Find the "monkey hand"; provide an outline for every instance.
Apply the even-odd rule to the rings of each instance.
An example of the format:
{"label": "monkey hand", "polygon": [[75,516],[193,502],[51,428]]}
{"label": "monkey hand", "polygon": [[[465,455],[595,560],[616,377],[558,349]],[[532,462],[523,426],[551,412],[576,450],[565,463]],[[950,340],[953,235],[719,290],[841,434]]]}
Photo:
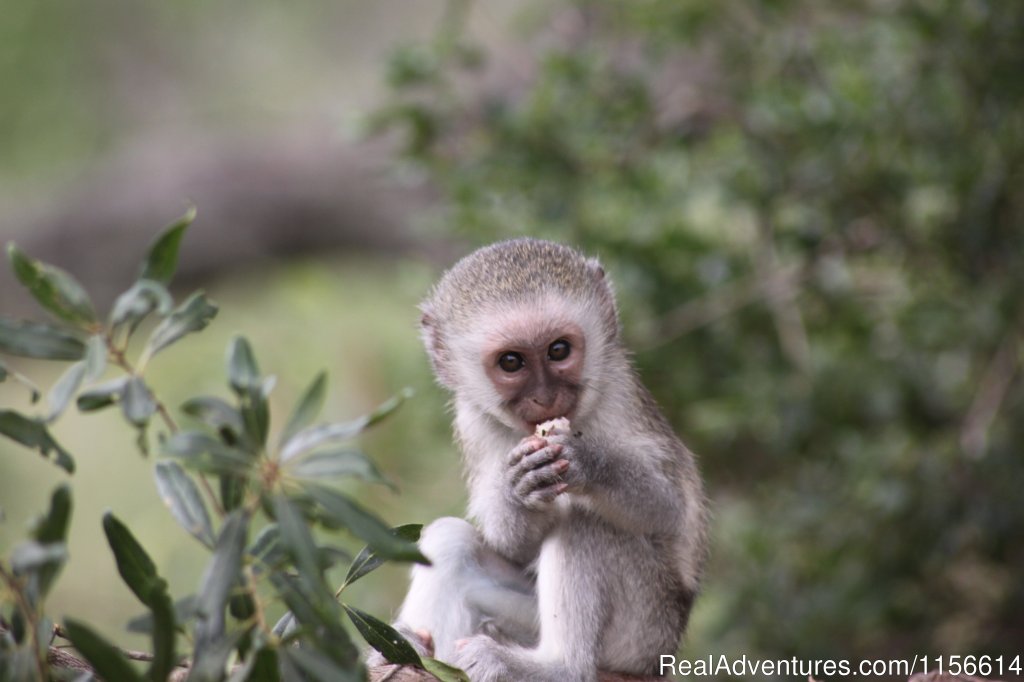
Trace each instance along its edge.
{"label": "monkey hand", "polygon": [[514,498],[526,508],[539,511],[550,508],[556,499],[568,487],[561,477],[569,467],[569,462],[561,457],[563,446],[559,444],[553,444],[546,439],[533,435],[523,439],[509,454],[506,478],[508,488]]}
{"label": "monkey hand", "polygon": [[493,639],[485,635],[476,635],[456,642],[456,650],[454,658],[451,663],[466,672],[473,682],[507,682],[518,678],[510,669],[503,653],[505,649]]}
{"label": "monkey hand", "polygon": [[591,473],[593,469],[590,450],[583,445],[580,435],[564,431],[560,431],[547,436],[545,439],[549,447],[559,450],[559,462],[563,462],[561,474],[561,492],[566,492],[570,494],[585,492],[588,484],[593,478]]}

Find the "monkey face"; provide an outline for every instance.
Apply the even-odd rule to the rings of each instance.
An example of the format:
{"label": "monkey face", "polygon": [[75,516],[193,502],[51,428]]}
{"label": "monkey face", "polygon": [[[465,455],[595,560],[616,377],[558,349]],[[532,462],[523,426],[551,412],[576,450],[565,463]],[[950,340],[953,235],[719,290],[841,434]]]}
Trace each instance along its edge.
{"label": "monkey face", "polygon": [[501,408],[514,423],[530,433],[538,423],[561,417],[572,417],[579,401],[586,350],[585,336],[579,326],[570,322],[539,324],[535,314],[524,325],[515,319],[507,320],[500,333],[485,344],[481,359],[485,373],[501,400]]}

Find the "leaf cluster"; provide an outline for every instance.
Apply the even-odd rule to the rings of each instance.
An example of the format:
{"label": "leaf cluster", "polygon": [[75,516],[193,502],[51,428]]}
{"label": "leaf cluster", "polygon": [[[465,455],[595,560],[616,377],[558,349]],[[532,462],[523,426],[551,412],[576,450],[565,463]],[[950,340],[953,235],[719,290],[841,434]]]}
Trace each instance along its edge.
{"label": "leaf cluster", "polygon": [[[345,588],[387,561],[427,562],[416,546],[420,525],[391,527],[331,483],[345,478],[390,485],[353,440],[392,412],[409,396],[404,391],[366,416],[342,423],[317,422],[328,388],[324,372],[315,377],[294,407],[278,437],[273,438],[268,398],[276,379],[263,375],[248,340],[234,337],[227,352],[227,396],[194,396],[180,407],[190,424],[183,429],[146,380],[145,369],[159,352],[208,326],[218,307],[199,291],[177,306],[167,288],[177,263],[179,245],[195,214],[193,210],[158,236],[141,266],[138,280],[116,300],[107,319],[100,319],[82,287],[64,270],[31,259],[12,244],[7,253],[19,280],[54,319],[49,324],[0,319],[0,352],[71,363],[46,395],[47,409],[35,417],[10,409],[0,410],[0,434],[34,450],[71,474],[75,458],[50,434],[49,426],[72,404],[86,414],[117,406],[136,435],[141,453],[149,454],[151,423],[161,422],[154,473],[157,491],[177,523],[211,553],[197,591],[175,601],[149,554],[122,521],[108,512],[102,525],[122,580],[147,611],[128,626],[151,636],[152,652],[144,672],[87,622],[68,617],[59,627],[45,616],[44,600],[67,557],[66,536],[71,507],[70,488],[61,485],[30,538],[0,562],[0,680],[70,679],[73,672],[50,664],[47,651],[54,634],[69,640],[102,680],[160,682],[183,666],[192,682],[364,679],[365,669],[344,620],[391,661],[440,669],[443,679],[461,679],[459,671],[447,671],[423,659],[390,625],[338,599]],[[354,559],[341,547],[319,538],[342,530],[366,546]],[[324,571],[345,560],[352,562],[343,585],[335,591],[327,582]],[[148,318],[155,318],[140,352],[133,360],[128,344]],[[41,394],[26,378],[0,363],[0,381],[10,377],[30,387],[34,403]],[[289,610],[276,624],[267,620],[268,607],[282,602]]]}

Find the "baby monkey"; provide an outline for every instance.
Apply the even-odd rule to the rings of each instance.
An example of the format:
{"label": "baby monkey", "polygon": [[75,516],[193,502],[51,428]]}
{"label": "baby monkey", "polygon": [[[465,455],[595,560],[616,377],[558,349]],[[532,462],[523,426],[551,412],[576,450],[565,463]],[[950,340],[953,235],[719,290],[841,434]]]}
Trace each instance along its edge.
{"label": "baby monkey", "polygon": [[706,557],[706,503],[694,456],[679,440],[636,375],[622,340],[613,290],[599,263],[564,245],[533,239],[518,239],[487,246],[462,259],[444,275],[422,306],[422,334],[437,380],[451,392],[455,426],[469,487],[469,515],[476,525],[454,518],[439,519],[424,529],[420,546],[433,565],[416,567],[396,624],[415,644],[434,647],[436,657],[464,669],[474,682],[589,682],[597,679],[598,670],[640,675],[658,674],[659,655],[675,653],[687,623]]}

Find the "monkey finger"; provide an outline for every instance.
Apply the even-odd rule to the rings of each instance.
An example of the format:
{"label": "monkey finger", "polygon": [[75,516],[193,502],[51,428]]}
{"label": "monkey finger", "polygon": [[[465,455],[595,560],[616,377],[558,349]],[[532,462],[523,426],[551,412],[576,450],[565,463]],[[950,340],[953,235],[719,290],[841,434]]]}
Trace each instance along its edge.
{"label": "monkey finger", "polygon": [[513,482],[517,482],[521,480],[531,472],[548,465],[561,454],[562,450],[561,446],[549,446],[542,449],[523,458],[512,467],[511,477]]}
{"label": "monkey finger", "polygon": [[428,630],[420,628],[420,629],[413,630],[425,648],[432,653],[434,649],[434,644],[432,635]]}
{"label": "monkey finger", "polygon": [[559,495],[558,487],[565,484],[557,484],[536,489],[531,492],[522,498],[522,502],[527,508],[535,510],[542,510],[549,507]]}
{"label": "monkey finger", "polygon": [[528,496],[530,493],[539,488],[549,487],[561,482],[561,475],[568,469],[569,463],[565,460],[558,460],[545,466],[539,467],[524,475],[516,486],[516,491],[521,497]]}
{"label": "monkey finger", "polygon": [[517,446],[513,448],[509,455],[508,460],[510,465],[517,463],[524,457],[545,447],[547,443],[544,439],[536,436],[529,436],[521,441]]}

